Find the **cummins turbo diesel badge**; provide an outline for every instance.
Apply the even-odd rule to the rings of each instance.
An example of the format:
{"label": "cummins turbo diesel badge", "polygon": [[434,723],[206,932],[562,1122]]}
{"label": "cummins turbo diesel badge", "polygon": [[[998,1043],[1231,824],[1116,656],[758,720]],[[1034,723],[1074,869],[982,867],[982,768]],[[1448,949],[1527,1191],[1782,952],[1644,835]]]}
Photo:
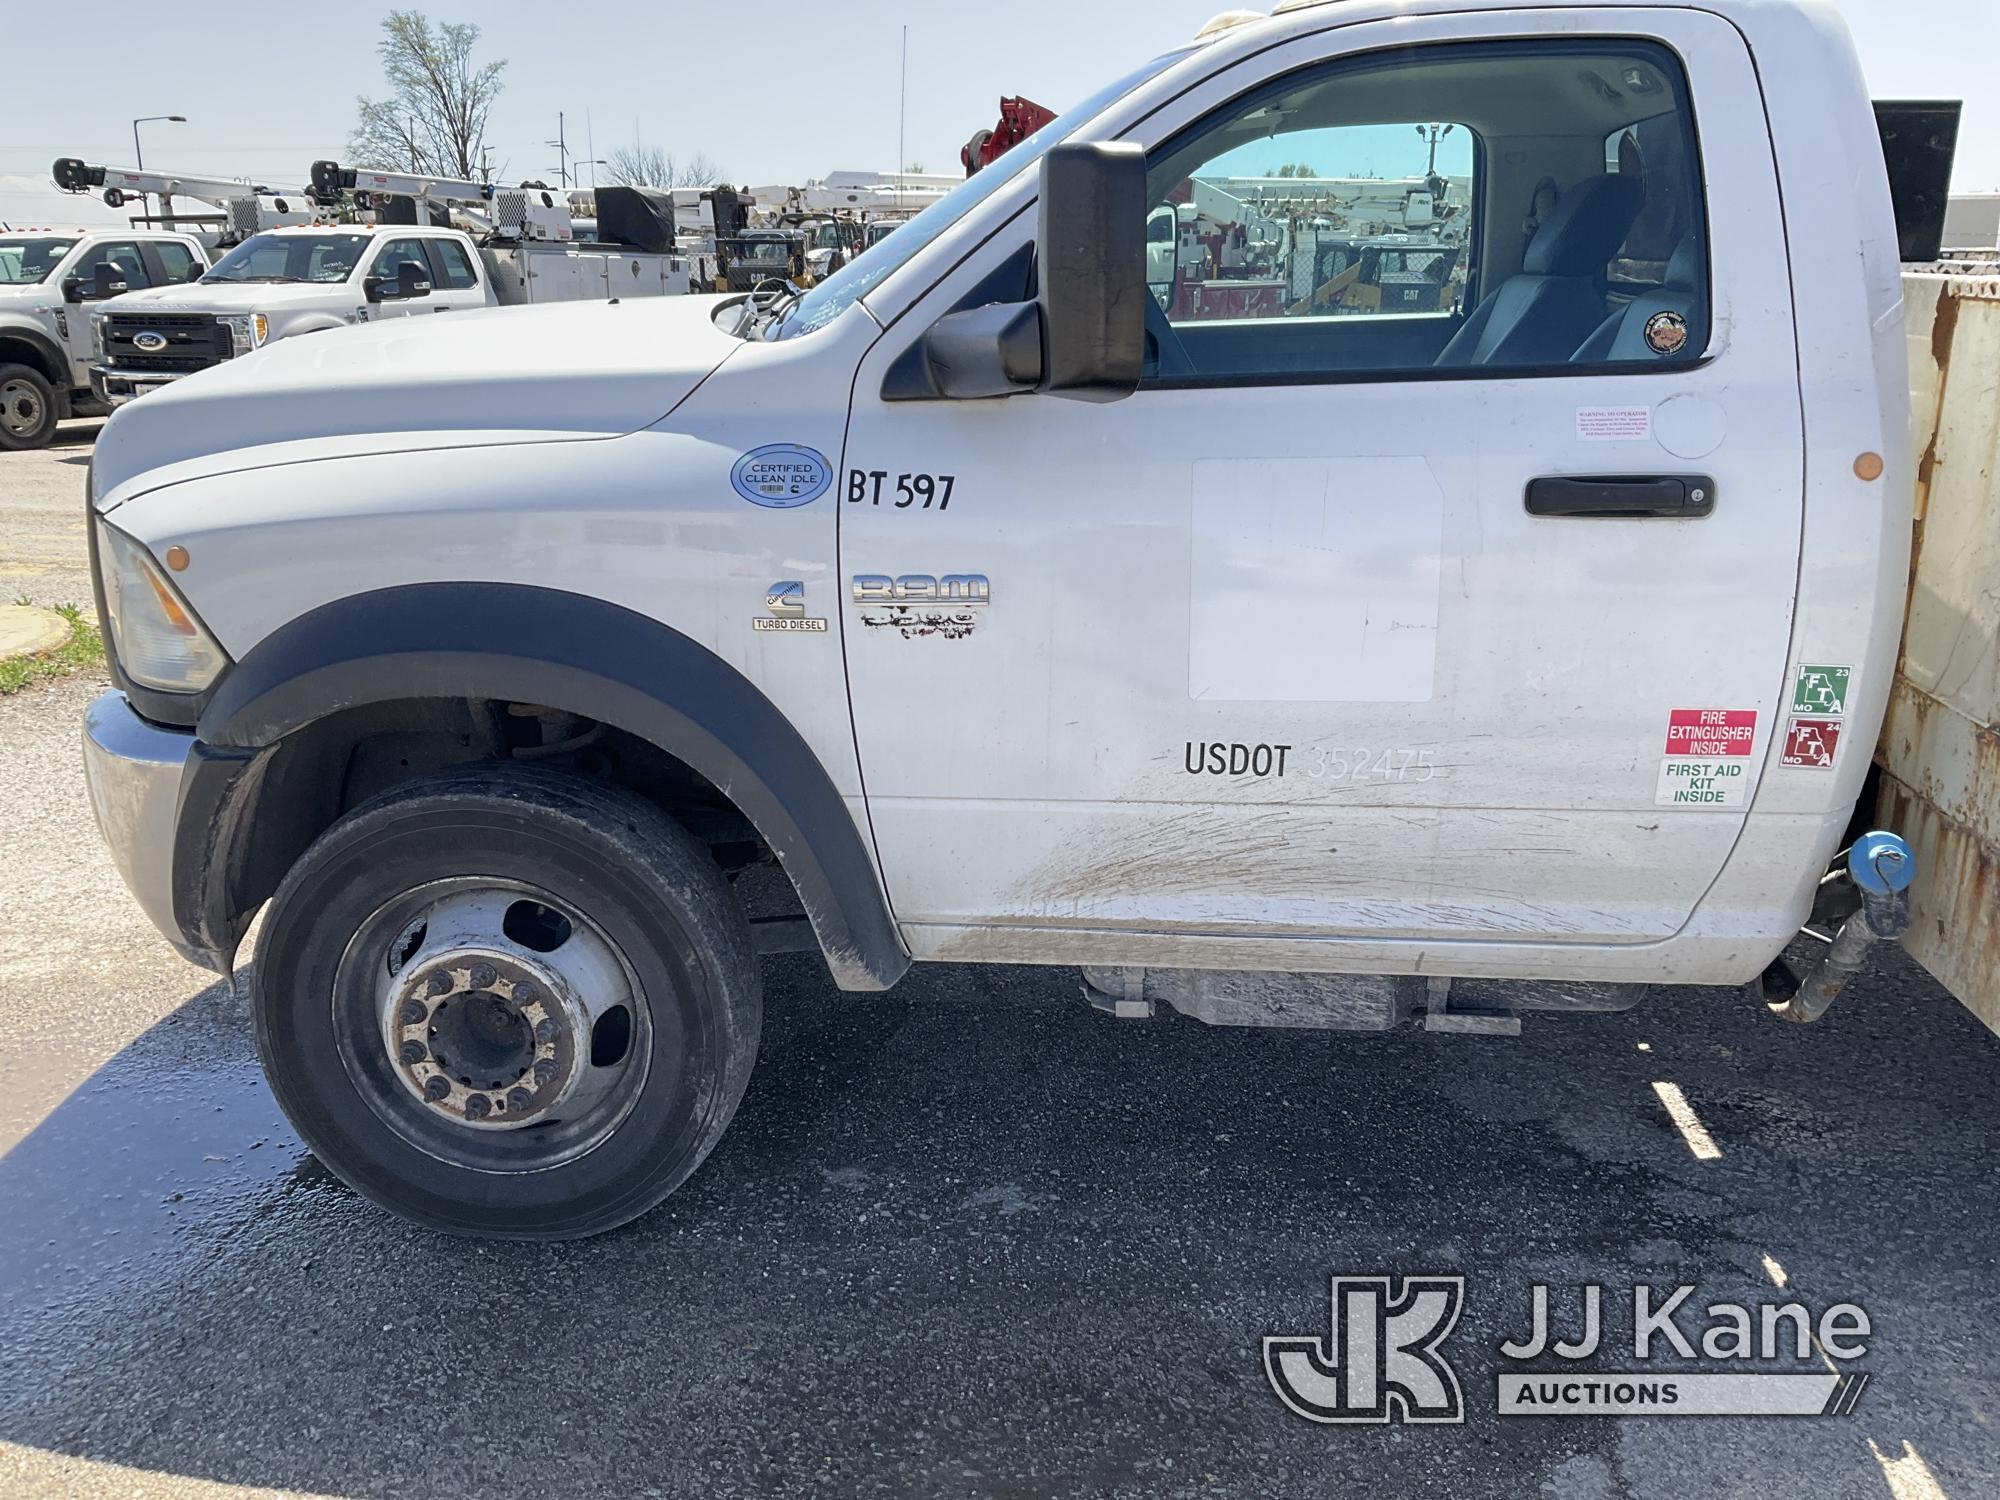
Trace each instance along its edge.
{"label": "cummins turbo diesel badge", "polygon": [[740,457],[730,475],[733,487],[742,498],[765,508],[787,509],[807,505],[825,493],[832,483],[832,473],[824,457],[813,449],[786,443],[764,446]]}

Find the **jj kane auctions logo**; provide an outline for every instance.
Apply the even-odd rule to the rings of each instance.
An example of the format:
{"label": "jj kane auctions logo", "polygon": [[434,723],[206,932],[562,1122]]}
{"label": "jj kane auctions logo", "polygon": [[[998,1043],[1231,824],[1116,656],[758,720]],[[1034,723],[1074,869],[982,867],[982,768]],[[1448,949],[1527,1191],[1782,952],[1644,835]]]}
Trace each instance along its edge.
{"label": "jj kane auctions logo", "polygon": [[[1690,1306],[1696,1287],[1634,1286],[1630,1292],[1633,1369],[1575,1368],[1605,1351],[1605,1288],[1595,1283],[1580,1288],[1574,1338],[1555,1329],[1548,1285],[1531,1287],[1528,1334],[1500,1343],[1499,1354],[1508,1363],[1560,1361],[1554,1368],[1502,1369],[1496,1378],[1496,1404],[1502,1416],[1751,1415],[1848,1415],[1855,1409],[1869,1376],[1832,1370],[1832,1362],[1865,1357],[1871,1328],[1867,1312],[1851,1302],[1832,1305],[1816,1316],[1800,1302]],[[1325,1336],[1268,1336],[1262,1341],[1265,1373],[1280,1402],[1300,1417],[1322,1424],[1463,1423],[1466,1411],[1458,1374],[1444,1351],[1465,1307],[1464,1277],[1334,1276],[1329,1287],[1329,1329]],[[1646,1367],[1654,1358],[1699,1362],[1696,1369]],[[1828,1370],[1771,1367],[1785,1362],[1806,1365],[1818,1355]]]}

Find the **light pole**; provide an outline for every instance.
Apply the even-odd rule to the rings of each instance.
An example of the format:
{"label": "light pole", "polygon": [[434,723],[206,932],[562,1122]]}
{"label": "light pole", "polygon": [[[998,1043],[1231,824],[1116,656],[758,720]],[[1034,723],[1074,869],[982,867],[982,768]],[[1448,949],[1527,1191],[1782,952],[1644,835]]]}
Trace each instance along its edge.
{"label": "light pole", "polygon": [[607,159],[589,159],[581,162],[573,162],[572,165],[586,165],[591,168],[590,177],[590,184],[593,195],[596,187],[595,172],[595,167],[599,165],[610,166]]}
{"label": "light pole", "polygon": [[[175,114],[135,118],[132,122],[135,151],[135,166],[143,171],[143,151],[139,128],[142,123],[158,122],[186,123],[186,117]],[[150,217],[150,196],[142,193],[142,205],[146,211],[146,216]],[[170,202],[163,193],[163,215],[170,212]]]}

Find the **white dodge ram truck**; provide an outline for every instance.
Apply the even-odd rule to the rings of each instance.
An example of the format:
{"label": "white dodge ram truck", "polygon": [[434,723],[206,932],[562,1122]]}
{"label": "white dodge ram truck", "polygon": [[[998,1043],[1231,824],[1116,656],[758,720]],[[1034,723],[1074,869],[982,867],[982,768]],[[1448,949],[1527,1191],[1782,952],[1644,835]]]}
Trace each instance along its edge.
{"label": "white dodge ram truck", "polygon": [[[1212,1020],[1389,1024],[1418,992],[1436,1020],[1489,981],[1568,979],[1587,1005],[1615,986],[1753,981],[1796,934],[1855,811],[1895,664],[1914,484],[1895,227],[1882,150],[1850,42],[1830,6],[1777,0],[1517,6],[1500,0],[1295,0],[1135,68],[805,295],[570,305],[293,340],[120,409],[95,451],[93,547],[118,688],[90,710],[85,749],[98,820],[137,899],[183,954],[225,970],[259,909],[254,1031],[272,1087],[305,1141],[346,1182],[423,1223],[490,1236],[590,1234],[642,1214],[694,1171],[730,1120],[758,1050],[758,948],[731,876],[774,860],[842,989],[883,989],[916,961],[1082,965],[1106,1009],[1139,1014],[1158,998]],[[1227,239],[1230,263],[1177,271],[1265,289],[1173,300],[1147,287],[1146,224],[1194,184],[1306,161],[1328,179],[1424,173],[1389,153],[1429,140],[1453,202],[1467,202],[1470,267],[1434,312],[1386,315],[1318,299],[1307,234]],[[1336,220],[1338,203],[1299,202],[1298,221]]]}

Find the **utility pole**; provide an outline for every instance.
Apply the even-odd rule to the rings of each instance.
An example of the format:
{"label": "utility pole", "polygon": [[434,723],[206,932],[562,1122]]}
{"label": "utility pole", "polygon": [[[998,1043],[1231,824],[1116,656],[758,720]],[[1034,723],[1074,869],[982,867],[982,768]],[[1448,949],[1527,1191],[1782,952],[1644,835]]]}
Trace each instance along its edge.
{"label": "utility pole", "polygon": [[558,174],[561,186],[566,192],[570,185],[569,159],[566,142],[566,118],[564,112],[559,112],[559,122],[558,137],[544,144],[558,150],[559,156]]}

